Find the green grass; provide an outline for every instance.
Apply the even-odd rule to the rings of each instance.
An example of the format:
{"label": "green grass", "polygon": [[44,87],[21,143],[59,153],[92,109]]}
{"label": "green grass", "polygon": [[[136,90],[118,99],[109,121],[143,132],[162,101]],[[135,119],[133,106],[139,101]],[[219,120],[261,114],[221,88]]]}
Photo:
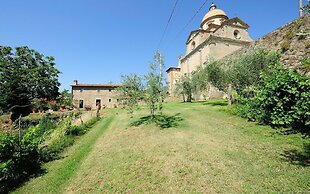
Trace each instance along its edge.
{"label": "green grass", "polygon": [[43,176],[36,179],[29,181],[25,187],[22,187],[15,192],[18,193],[59,193],[66,183],[69,181],[70,177],[74,175],[83,161],[85,159],[95,143],[98,137],[100,137],[103,133],[106,130],[113,120],[114,116],[111,116],[99,122],[99,124],[95,125],[91,132],[84,137],[84,136],[80,138],[78,143],[70,148],[67,152],[63,154],[63,158],[61,160],[55,161],[48,163],[45,167],[48,173]]}
{"label": "green grass", "polygon": [[178,125],[172,125],[168,128],[161,128],[155,124],[147,124],[132,125],[135,121],[140,121],[147,116],[148,110],[143,108],[131,118],[127,115],[125,110],[119,110],[114,119],[110,117],[99,124],[79,140],[78,144],[69,149],[63,159],[46,164],[47,174],[30,181],[16,192],[21,193],[150,193],[308,193],[310,186],[310,166],[303,160],[310,159],[309,150],[310,140],[299,134],[285,135],[274,129],[252,123],[223,111],[224,102],[215,102],[185,103],[173,103],[165,104],[164,114],[181,118]]}

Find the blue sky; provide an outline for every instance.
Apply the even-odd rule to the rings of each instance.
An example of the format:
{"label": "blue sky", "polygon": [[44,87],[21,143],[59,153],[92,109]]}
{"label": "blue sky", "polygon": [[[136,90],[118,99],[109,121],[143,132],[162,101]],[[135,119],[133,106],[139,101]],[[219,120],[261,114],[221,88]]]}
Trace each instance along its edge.
{"label": "blue sky", "polygon": [[[135,73],[142,75],[148,71],[149,64],[158,46],[174,4],[176,0],[125,0],[121,1],[109,0],[10,0],[0,2],[0,16],[1,20],[0,35],[0,45],[15,47],[20,46],[28,46],[45,55],[56,57],[56,66],[61,72],[59,79],[61,83],[61,89],[70,89],[70,85],[75,78],[82,83],[106,83],[111,82],[116,83],[120,82],[120,76],[124,74]],[[166,68],[177,65],[179,56],[185,52],[185,41],[192,30],[198,29],[202,19],[213,1],[218,8],[224,10],[229,18],[237,16],[250,25],[249,34],[254,40],[289,22],[298,17],[298,0],[220,0],[208,1],[202,9],[188,26],[184,29],[190,18],[194,16],[196,12],[206,0],[179,0],[175,11],[159,49],[164,56]],[[303,0],[304,5],[308,0]]]}

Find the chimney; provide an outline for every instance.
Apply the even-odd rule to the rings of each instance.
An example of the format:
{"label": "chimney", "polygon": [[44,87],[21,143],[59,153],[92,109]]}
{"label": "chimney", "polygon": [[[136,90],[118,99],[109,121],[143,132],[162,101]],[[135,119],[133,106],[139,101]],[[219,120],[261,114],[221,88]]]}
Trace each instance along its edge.
{"label": "chimney", "polygon": [[78,80],[74,80],[73,83],[73,85],[78,85]]}

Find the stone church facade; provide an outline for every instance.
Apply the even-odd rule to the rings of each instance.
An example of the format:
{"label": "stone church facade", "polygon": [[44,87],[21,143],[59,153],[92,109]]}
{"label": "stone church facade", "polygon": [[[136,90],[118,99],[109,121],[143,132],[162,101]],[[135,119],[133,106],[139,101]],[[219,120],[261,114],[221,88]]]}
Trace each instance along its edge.
{"label": "stone church facade", "polygon": [[[249,26],[243,21],[240,18],[236,17],[229,19],[223,10],[219,9],[213,3],[209,9],[209,10],[203,18],[199,29],[192,31],[189,36],[186,42],[186,52],[183,56],[179,57],[179,63],[178,67],[172,67],[167,70],[167,74],[169,87],[169,93],[172,98],[174,95],[175,84],[180,81],[181,77],[186,75],[191,76],[191,73],[196,70],[199,66],[203,66],[208,60],[218,60],[248,45],[253,41],[248,33]],[[209,94],[209,98],[215,98],[219,95],[215,88],[211,88]]]}

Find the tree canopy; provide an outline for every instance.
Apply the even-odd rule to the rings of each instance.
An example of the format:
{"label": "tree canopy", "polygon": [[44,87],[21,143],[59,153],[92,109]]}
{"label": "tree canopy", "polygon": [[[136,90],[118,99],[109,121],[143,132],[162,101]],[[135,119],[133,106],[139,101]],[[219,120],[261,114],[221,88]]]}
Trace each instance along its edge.
{"label": "tree canopy", "polygon": [[36,51],[25,46],[13,48],[6,46],[0,46],[0,108],[5,112],[11,111],[14,113],[16,107],[25,107],[31,105],[31,100],[35,98],[45,98],[49,100],[55,99],[59,94],[58,90],[60,84],[58,80],[58,74],[61,72],[55,68],[54,58],[50,56],[45,56]]}
{"label": "tree canopy", "polygon": [[162,107],[162,103],[164,99],[165,95],[165,90],[163,84],[162,72],[160,72],[163,68],[163,59],[160,53],[156,52],[153,60],[150,64],[150,70],[148,74],[143,77],[141,77],[135,74],[126,75],[122,76],[122,85],[119,89],[119,94],[118,98],[120,99],[120,103],[127,108],[130,113],[133,113],[133,109],[137,106],[139,102],[143,102],[149,107],[150,113],[151,118],[155,118],[156,114],[161,114]]}

